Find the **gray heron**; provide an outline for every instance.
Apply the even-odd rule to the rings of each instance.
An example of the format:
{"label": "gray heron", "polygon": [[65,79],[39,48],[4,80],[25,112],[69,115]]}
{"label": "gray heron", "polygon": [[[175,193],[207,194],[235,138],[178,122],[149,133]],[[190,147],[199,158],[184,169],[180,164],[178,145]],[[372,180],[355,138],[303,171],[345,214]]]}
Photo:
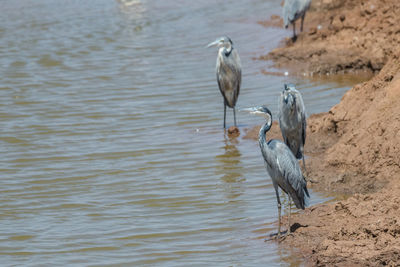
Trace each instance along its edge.
{"label": "gray heron", "polygon": [[216,40],[208,45],[207,47],[217,46],[219,48],[218,53],[216,65],[216,73],[219,89],[224,99],[224,130],[226,127],[226,106],[227,106],[233,109],[234,120],[234,124],[236,127],[236,121],[235,106],[239,95],[241,83],[241,64],[238,52],[233,46],[232,40],[228,37],[221,37]]}
{"label": "gray heron", "polygon": [[252,114],[261,115],[266,118],[267,122],[262,126],[259,132],[259,144],[264,160],[264,165],[272,180],[276,195],[278,207],[278,238],[280,237],[281,219],[281,204],[278,189],[278,187],[288,195],[289,199],[289,205],[288,232],[290,232],[291,199],[293,200],[297,208],[304,210],[309,194],[307,187],[307,183],[302,173],[298,162],[289,148],[286,144],[279,140],[273,139],[267,142],[266,137],[266,133],[270,130],[272,123],[272,115],[269,109],[264,106],[242,109]]}
{"label": "gray heron", "polygon": [[295,21],[301,17],[301,25],[300,29],[301,33],[303,30],[303,25],[306,12],[309,8],[311,3],[311,0],[285,0],[285,2],[283,8],[283,14],[284,24],[285,28],[288,28],[290,22],[293,26],[293,40],[296,40]]}
{"label": "gray heron", "polygon": [[300,93],[293,84],[284,84],[284,89],[281,93],[278,104],[279,110],[279,117],[278,115],[279,124],[284,142],[290,149],[293,153],[296,158],[303,160],[303,165],[305,172],[306,170],[304,155],[304,146],[306,138],[306,113],[304,103],[302,97]]}

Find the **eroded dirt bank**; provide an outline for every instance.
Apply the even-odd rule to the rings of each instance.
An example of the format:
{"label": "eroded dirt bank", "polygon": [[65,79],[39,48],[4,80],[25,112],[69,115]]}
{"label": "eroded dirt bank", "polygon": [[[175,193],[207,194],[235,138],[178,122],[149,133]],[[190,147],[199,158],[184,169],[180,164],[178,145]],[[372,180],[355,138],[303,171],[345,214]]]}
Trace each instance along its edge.
{"label": "eroded dirt bank", "polygon": [[[341,192],[351,195],[347,200],[310,207],[294,216],[292,228],[295,232],[282,241],[282,245],[297,247],[310,265],[327,266],[377,266],[381,265],[400,266],[400,44],[400,27],[396,15],[400,13],[400,1],[394,0],[381,1],[341,0],[313,0],[313,11],[308,14],[305,23],[309,26],[294,44],[290,41],[267,56],[275,61],[278,66],[285,67],[294,63],[305,67],[304,71],[324,73],[368,69],[377,73],[370,81],[355,86],[344,95],[340,103],[332,108],[329,112],[313,115],[308,120],[307,138],[305,150],[307,157],[308,177],[317,182],[309,185],[314,190],[329,192]],[[279,126],[274,123],[272,132],[268,134],[268,138],[280,137]],[[247,131],[247,138],[257,138],[259,126]],[[319,24],[323,25],[321,32],[315,28]]]}

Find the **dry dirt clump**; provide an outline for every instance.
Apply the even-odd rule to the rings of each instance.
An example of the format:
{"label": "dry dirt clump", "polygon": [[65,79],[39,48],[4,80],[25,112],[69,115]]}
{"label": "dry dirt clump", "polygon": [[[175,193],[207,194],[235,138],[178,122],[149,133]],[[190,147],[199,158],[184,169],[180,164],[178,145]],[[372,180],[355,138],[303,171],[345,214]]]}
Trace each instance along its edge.
{"label": "dry dirt clump", "polygon": [[239,136],[240,136],[240,132],[238,127],[234,126],[231,126],[227,131],[229,137],[235,138]]}
{"label": "dry dirt clump", "polygon": [[[337,73],[366,70],[376,72],[381,69],[396,50],[400,41],[400,24],[398,20],[398,14],[400,14],[400,1],[396,0],[314,0],[305,20],[305,31],[299,34],[295,43],[287,37],[283,47],[277,48],[265,56],[260,57],[260,59],[272,59],[277,67],[291,68],[297,72],[312,74],[317,73]],[[262,24],[269,26],[272,22],[278,24],[277,19],[271,19]],[[291,30],[287,33],[291,35]]]}

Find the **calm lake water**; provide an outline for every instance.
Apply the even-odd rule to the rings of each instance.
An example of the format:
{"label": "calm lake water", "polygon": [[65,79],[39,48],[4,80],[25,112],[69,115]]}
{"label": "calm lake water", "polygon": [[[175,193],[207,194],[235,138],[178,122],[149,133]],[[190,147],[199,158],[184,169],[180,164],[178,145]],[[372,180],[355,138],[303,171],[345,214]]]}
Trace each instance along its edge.
{"label": "calm lake water", "polygon": [[[284,82],[295,82],[301,91],[309,114],[329,110],[356,81],[349,77],[329,78],[305,78],[264,75],[262,70],[283,71],[270,69],[271,62],[253,60],[277,46],[284,37],[292,35],[290,30],[263,27],[256,22],[281,13],[280,1],[271,0],[227,1],[192,1],[150,0],[121,2],[110,0],[79,1],[75,0],[2,0],[0,18],[0,142],[2,157],[0,164],[0,245],[1,265],[59,265],[95,266],[108,265],[135,266],[294,266],[302,263],[292,252],[273,243],[264,243],[265,234],[276,231],[276,199],[270,180],[264,168],[257,142],[240,138],[228,139],[222,130],[223,104],[215,78],[216,49],[206,49],[205,45],[222,35],[230,35],[240,54],[243,67],[243,82],[238,107],[266,104],[276,113],[277,99]],[[238,112],[238,123],[243,137],[244,129],[262,123],[261,119]],[[311,192],[311,204],[327,201],[323,195]],[[228,109],[227,125],[233,125],[232,111]]]}

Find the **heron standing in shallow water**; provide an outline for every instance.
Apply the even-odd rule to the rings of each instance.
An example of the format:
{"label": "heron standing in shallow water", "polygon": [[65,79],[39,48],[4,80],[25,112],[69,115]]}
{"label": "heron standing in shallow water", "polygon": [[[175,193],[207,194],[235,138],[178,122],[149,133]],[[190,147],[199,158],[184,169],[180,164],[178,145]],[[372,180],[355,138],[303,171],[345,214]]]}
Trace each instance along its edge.
{"label": "heron standing in shallow water", "polygon": [[266,139],[266,133],[270,130],[272,123],[272,115],[269,109],[264,106],[259,107],[244,109],[252,114],[261,115],[266,118],[267,122],[262,126],[259,132],[259,143],[265,166],[272,180],[276,194],[278,206],[278,211],[279,215],[278,220],[278,238],[280,237],[281,219],[281,204],[278,189],[279,186],[289,197],[289,207],[288,232],[290,232],[291,199],[292,201],[292,198],[297,208],[304,210],[306,203],[306,199],[309,198],[309,193],[307,189],[307,183],[302,173],[298,162],[291,151],[288,146],[279,140],[272,139],[267,142]]}
{"label": "heron standing in shallow water", "polygon": [[311,3],[311,0],[285,0],[285,2],[283,8],[283,14],[284,24],[285,28],[288,28],[290,22],[293,26],[293,40],[297,39],[296,38],[295,23],[295,21],[301,17],[301,25],[300,30],[302,33],[303,29],[303,25],[306,12],[309,8]]}
{"label": "heron standing in shallow water", "polygon": [[305,172],[306,170],[304,155],[304,147],[306,136],[306,115],[304,103],[302,97],[300,93],[293,84],[286,85],[285,83],[284,89],[281,93],[278,106],[279,106],[279,115],[278,119],[283,139],[285,143],[290,149],[293,153],[296,158],[303,160],[303,165]]}
{"label": "heron standing in shallow water", "polygon": [[236,121],[235,106],[239,95],[241,83],[241,64],[238,52],[236,50],[233,46],[232,40],[228,37],[222,37],[209,44],[208,47],[216,46],[219,48],[218,53],[216,67],[216,72],[218,85],[221,93],[224,99],[224,130],[226,127],[226,106],[227,106],[233,109],[234,120],[234,124],[236,127]]}

